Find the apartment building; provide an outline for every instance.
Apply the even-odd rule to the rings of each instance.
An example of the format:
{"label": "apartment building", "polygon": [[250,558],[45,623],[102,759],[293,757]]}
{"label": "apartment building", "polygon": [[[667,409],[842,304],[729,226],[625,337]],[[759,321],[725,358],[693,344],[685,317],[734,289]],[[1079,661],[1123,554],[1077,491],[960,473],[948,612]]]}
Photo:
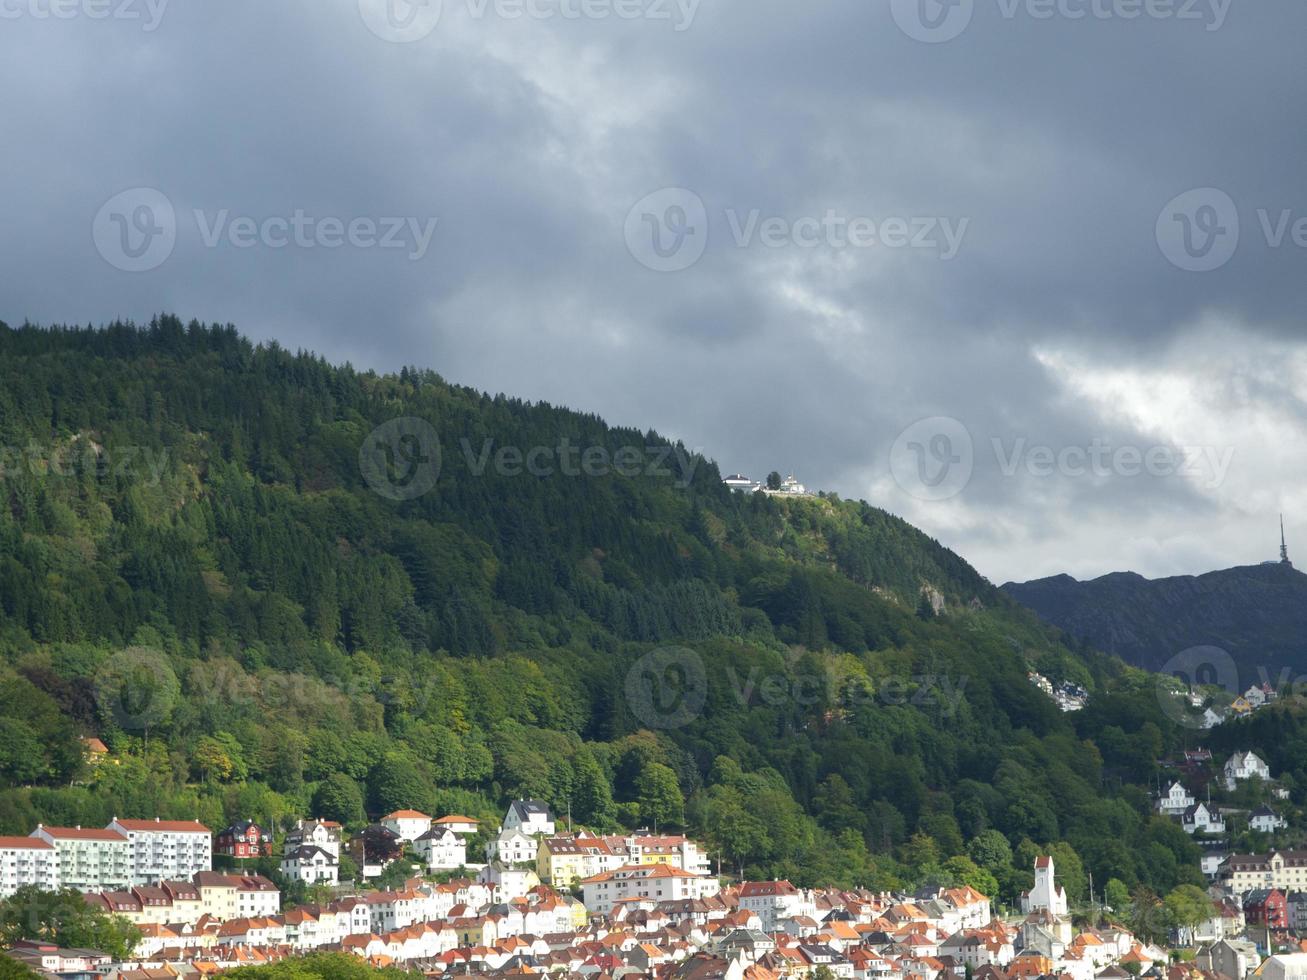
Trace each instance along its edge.
{"label": "apartment building", "polygon": [[212,864],[212,839],[210,830],[196,821],[166,821],[156,817],[152,820],[114,819],[107,828],[126,837],[131,846],[132,860],[131,876],[133,883],[145,884],[164,879],[190,878],[198,872],[211,870]]}
{"label": "apartment building", "polygon": [[30,836],[52,845],[57,852],[60,885],[88,892],[124,890],[132,884],[132,846],[128,839],[119,832],[109,829],[74,827],[49,827],[40,824]]}
{"label": "apartment building", "polygon": [[21,886],[32,885],[48,890],[59,888],[58,851],[48,842],[34,837],[0,837],[0,900],[12,896]]}

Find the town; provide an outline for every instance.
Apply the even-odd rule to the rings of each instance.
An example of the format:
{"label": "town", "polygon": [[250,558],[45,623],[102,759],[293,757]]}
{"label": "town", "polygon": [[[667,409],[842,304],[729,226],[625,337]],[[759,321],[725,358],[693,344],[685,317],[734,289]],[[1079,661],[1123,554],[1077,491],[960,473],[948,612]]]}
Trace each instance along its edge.
{"label": "town", "polygon": [[[618,836],[565,828],[540,800],[513,800],[477,862],[469,862],[468,843],[479,831],[477,820],[456,814],[436,818],[410,809],[390,812],[347,839],[339,822],[300,819],[281,836],[279,869],[283,880],[312,888],[311,899],[284,909],[282,889],[265,875],[240,869],[243,861],[273,856],[274,834],[249,820],[214,833],[196,821],[116,818],[103,828],[37,826],[28,837],[0,837],[0,899],[75,888],[88,906],[131,923],[140,934],[130,957],[116,960],[96,949],[66,949],[34,939],[16,942],[5,954],[46,976],[63,980],[163,980],[187,978],[319,952],[347,953],[368,963],[435,975],[625,977],[665,980],[776,980],[783,977],[853,980],[1011,980],[1124,980],[1130,976],[1231,980],[1253,975],[1282,980],[1306,971],[1307,850],[1231,855],[1212,849],[1202,864],[1210,883],[1206,906],[1183,923],[1172,923],[1166,944],[1134,933],[1102,906],[1072,910],[1051,855],[1039,855],[1018,908],[1003,908],[971,886],[927,886],[908,894],[797,887],[786,880],[734,881],[719,877],[701,845],[684,836],[639,830]],[[1158,793],[1155,809],[1201,837],[1224,832],[1221,811],[1195,800],[1179,777]],[[1252,752],[1240,752],[1212,775],[1224,787],[1271,779],[1265,763]],[[1285,826],[1276,812],[1262,806],[1251,816],[1252,826],[1269,833]],[[1212,762],[1210,752],[1194,752],[1180,764],[1191,775]],[[344,857],[371,886],[340,880]]]}

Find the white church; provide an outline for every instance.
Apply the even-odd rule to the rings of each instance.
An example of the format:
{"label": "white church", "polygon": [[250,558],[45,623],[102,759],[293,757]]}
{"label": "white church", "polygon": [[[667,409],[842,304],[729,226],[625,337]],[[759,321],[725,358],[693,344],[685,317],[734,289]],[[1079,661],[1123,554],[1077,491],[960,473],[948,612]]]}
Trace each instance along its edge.
{"label": "white church", "polygon": [[1032,889],[1021,896],[1021,907],[1024,914],[1045,911],[1054,916],[1060,917],[1068,915],[1068,900],[1064,889],[1055,882],[1054,862],[1051,856],[1038,856],[1035,863],[1035,880]]}

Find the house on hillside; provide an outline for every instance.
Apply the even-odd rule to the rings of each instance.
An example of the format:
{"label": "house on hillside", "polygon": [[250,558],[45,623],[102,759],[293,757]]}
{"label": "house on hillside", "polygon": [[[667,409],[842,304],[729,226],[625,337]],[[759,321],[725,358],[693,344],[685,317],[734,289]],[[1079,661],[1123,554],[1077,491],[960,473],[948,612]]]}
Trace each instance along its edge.
{"label": "house on hillside", "polygon": [[1251,829],[1266,833],[1270,833],[1287,827],[1289,822],[1267,805],[1261,805],[1252,812],[1249,821],[1249,825]]}
{"label": "house on hillside", "polygon": [[1159,813],[1166,816],[1180,816],[1190,807],[1194,805],[1195,801],[1192,795],[1179,780],[1175,780],[1158,795],[1156,806]]}
{"label": "house on hillside", "polygon": [[1225,787],[1228,791],[1234,791],[1237,787],[1238,782],[1255,778],[1269,781],[1271,777],[1269,767],[1254,751],[1235,752],[1226,762],[1223,771],[1223,776]]}
{"label": "house on hillside", "polygon": [[1207,834],[1211,835],[1224,833],[1226,828],[1224,821],[1217,809],[1203,802],[1199,802],[1187,808],[1182,815],[1182,827],[1188,834]]}
{"label": "house on hillside", "polygon": [[422,858],[428,869],[433,871],[456,870],[467,864],[466,841],[451,830],[446,828],[434,826],[414,841],[414,850]]}
{"label": "house on hillside", "polygon": [[527,836],[543,835],[552,836],[555,832],[555,820],[547,805],[541,801],[520,799],[511,802],[502,825],[504,831],[516,830]]}
{"label": "house on hillside", "polygon": [[284,852],[288,854],[302,846],[310,846],[319,848],[339,859],[342,842],[342,826],[338,822],[320,819],[314,820],[299,820],[287,834],[284,843]]}
{"label": "house on hillside", "polygon": [[339,880],[339,857],[316,845],[302,845],[285,853],[280,864],[280,869],[283,875],[293,881],[301,881],[307,884],[320,884],[337,885]]}
{"label": "house on hillside", "polygon": [[272,850],[272,835],[250,820],[242,820],[218,832],[214,847],[214,853],[240,859],[244,859],[271,856]]}
{"label": "house on hillside", "polygon": [[407,842],[414,842],[423,834],[430,830],[432,823],[432,818],[428,815],[415,810],[403,809],[388,814],[382,817],[378,823],[392,831],[401,840]]}

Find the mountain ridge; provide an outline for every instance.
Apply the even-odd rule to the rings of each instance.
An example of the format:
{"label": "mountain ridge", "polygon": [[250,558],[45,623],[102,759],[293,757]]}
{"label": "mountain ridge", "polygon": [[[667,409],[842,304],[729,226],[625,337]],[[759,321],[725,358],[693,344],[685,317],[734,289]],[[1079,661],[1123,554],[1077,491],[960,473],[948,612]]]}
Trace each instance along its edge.
{"label": "mountain ridge", "polygon": [[1151,670],[1161,669],[1169,659],[1191,647],[1208,645],[1226,649],[1250,684],[1263,669],[1275,673],[1282,665],[1307,672],[1307,647],[1297,639],[1307,627],[1307,575],[1284,563],[1269,562],[1187,575],[1150,579],[1133,572],[1114,572],[1082,582],[1064,574],[1021,583],[1007,582],[1000,589],[1035,610],[1043,619],[1096,648],[1122,657],[1129,663]]}

